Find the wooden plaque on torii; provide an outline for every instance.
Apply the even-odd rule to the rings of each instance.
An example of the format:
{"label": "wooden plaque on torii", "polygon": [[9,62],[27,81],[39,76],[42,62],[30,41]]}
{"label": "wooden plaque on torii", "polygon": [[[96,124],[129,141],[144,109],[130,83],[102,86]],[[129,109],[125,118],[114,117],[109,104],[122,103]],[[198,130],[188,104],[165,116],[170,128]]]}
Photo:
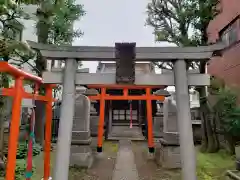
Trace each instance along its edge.
{"label": "wooden plaque on torii", "polygon": [[136,43],[115,43],[115,49],[116,67],[116,83],[119,84],[134,84],[135,80],[135,69],[136,49]]}

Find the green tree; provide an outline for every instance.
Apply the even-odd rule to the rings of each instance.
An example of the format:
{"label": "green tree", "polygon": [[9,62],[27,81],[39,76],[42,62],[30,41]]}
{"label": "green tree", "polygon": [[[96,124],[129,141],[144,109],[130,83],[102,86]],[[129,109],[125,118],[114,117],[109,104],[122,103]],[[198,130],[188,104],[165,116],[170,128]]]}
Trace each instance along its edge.
{"label": "green tree", "polygon": [[[1,60],[11,62],[8,60],[16,60],[10,63],[17,62],[22,62],[25,60],[22,58],[31,58],[34,56],[34,52],[30,49],[26,43],[20,41],[21,33],[22,29],[24,28],[22,24],[18,19],[29,19],[29,15],[23,10],[18,2],[10,0],[0,0],[0,56]],[[7,98],[0,96],[0,158],[3,159],[3,152],[4,146],[3,148],[4,138],[3,140],[4,129],[3,125],[4,123],[4,119],[9,116],[6,111],[6,106]],[[0,73],[0,88],[5,87],[9,87],[10,79],[8,75],[4,73]],[[0,162],[2,168],[2,164],[3,166],[3,161]],[[27,2],[26,0],[21,2]]]}
{"label": "green tree", "polygon": [[228,150],[233,156],[235,153],[235,144],[240,134],[240,109],[237,105],[237,94],[238,90],[236,89],[231,89],[227,87],[220,87],[217,92],[216,95],[217,99],[216,102],[213,107],[214,113],[215,111],[215,116],[220,125],[219,132],[220,134],[224,135],[225,139],[227,143]]}
{"label": "green tree", "polygon": [[83,9],[83,5],[79,4],[78,3],[77,5],[75,0],[66,0],[64,5],[60,9],[56,10],[56,14],[54,18],[53,17],[53,22],[50,28],[49,34],[48,37],[48,43],[53,44],[61,45],[64,44],[71,44],[74,39],[80,37],[84,34],[83,33],[80,29],[74,30],[73,27],[73,23],[77,20],[78,20],[83,16],[85,15],[85,11]]}
{"label": "green tree", "polygon": [[[147,11],[148,15],[147,22],[148,25],[153,27],[156,41],[166,41],[174,44],[178,46],[192,46],[207,45],[207,34],[206,29],[209,23],[218,12],[217,7],[219,0],[211,0],[207,1],[203,0],[152,0],[147,7]],[[206,102],[206,95],[205,88],[204,87],[197,89],[201,98],[200,104],[202,113],[202,151],[215,152],[218,148],[216,147],[218,143],[213,133],[210,121],[212,116],[209,115],[210,111]],[[192,62],[188,64],[188,69],[199,69],[200,73],[205,73],[206,62]],[[173,64],[168,62],[160,62],[156,64],[159,68],[166,69],[173,69]]]}
{"label": "green tree", "polygon": [[[36,27],[37,31],[38,41],[39,43],[48,44],[55,44],[59,45],[64,44],[71,44],[74,38],[80,37],[83,33],[79,30],[74,30],[73,27],[74,22],[82,17],[86,13],[83,9],[83,5],[76,4],[76,0],[55,0],[51,1],[47,0],[42,0],[40,6],[37,10],[37,17],[38,19]],[[36,139],[41,145],[43,140],[44,126],[41,114],[42,105],[37,101],[36,108],[36,114],[39,114],[37,123],[35,127]],[[38,53],[35,63],[38,75],[41,76],[46,67],[46,60]]]}

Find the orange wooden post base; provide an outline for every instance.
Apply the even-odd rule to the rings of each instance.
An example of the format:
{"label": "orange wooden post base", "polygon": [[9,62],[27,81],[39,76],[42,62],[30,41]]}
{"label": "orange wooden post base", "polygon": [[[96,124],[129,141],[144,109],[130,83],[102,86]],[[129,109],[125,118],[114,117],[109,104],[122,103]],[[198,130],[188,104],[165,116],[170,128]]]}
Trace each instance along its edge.
{"label": "orange wooden post base", "polygon": [[7,162],[6,175],[5,179],[8,180],[13,180],[15,179],[15,175],[16,157],[18,143],[19,131],[20,117],[21,113],[21,109],[22,96],[23,88],[23,79],[22,77],[18,77],[15,81],[14,94],[13,98],[12,115],[10,125],[10,132],[8,146],[8,158]]}

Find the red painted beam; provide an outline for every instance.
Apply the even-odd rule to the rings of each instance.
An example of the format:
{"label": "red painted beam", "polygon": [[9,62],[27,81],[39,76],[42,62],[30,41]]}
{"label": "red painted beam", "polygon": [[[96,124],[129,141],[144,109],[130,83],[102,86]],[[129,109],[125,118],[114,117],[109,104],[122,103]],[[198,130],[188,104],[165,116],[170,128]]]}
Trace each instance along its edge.
{"label": "red painted beam", "polygon": [[162,89],[160,88],[164,88],[166,87],[161,85],[157,86],[153,85],[154,86],[148,85],[150,86],[133,85],[125,85],[117,84],[107,85],[103,85],[99,84],[101,85],[89,85],[86,87],[91,88],[97,89],[99,88],[114,89],[144,89],[149,88],[153,89],[157,88]]}
{"label": "red painted beam", "polygon": [[[22,91],[22,98],[25,99],[32,99],[42,101],[49,101],[49,98],[45,96],[34,94],[29,93]],[[15,90],[12,88],[1,88],[1,95],[5,96],[9,96],[14,97],[15,95]],[[57,100],[53,98],[50,100],[55,101]]]}
{"label": "red painted beam", "polygon": [[8,62],[3,61],[1,62],[0,63],[0,72],[5,72],[10,74],[15,77],[22,77],[26,80],[31,80],[36,82],[37,83],[41,84],[43,83],[42,78],[39,77],[23,71],[24,70],[21,70],[9,64]]}
{"label": "red painted beam", "polygon": [[[125,96],[119,96],[107,95],[103,97],[105,101],[106,100],[146,100],[150,99],[151,100],[157,100],[164,101],[165,97],[163,96],[157,96],[153,95],[147,96],[146,95],[138,96],[129,95]],[[98,95],[96,96],[88,96],[89,99],[94,100],[100,100],[100,96]]]}

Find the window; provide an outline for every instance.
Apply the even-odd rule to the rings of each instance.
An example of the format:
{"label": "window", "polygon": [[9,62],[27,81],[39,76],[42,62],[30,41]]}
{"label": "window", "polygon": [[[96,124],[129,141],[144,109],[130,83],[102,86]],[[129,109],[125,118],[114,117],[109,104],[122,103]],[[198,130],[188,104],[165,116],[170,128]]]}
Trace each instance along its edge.
{"label": "window", "polygon": [[231,24],[226,29],[220,33],[221,41],[225,43],[226,45],[230,45],[234,43],[239,40],[238,35],[238,29],[237,27],[239,26],[237,26],[239,19],[236,20]]}

